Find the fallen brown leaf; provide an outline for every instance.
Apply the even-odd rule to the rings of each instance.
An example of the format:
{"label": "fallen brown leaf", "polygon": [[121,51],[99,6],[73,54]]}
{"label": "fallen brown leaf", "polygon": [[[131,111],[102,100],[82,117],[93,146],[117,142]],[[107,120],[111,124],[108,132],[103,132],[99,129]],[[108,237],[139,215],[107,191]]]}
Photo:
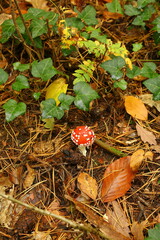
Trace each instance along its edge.
{"label": "fallen brown leaf", "polygon": [[49,9],[49,7],[47,5],[47,1],[45,0],[24,0],[27,2],[31,3],[34,8],[42,9],[48,11]]}
{"label": "fallen brown leaf", "polygon": [[98,187],[96,180],[93,178],[88,174],[83,172],[84,173],[80,173],[77,180],[78,182],[78,186],[81,191],[91,198],[91,199],[96,200],[97,195]]}
{"label": "fallen brown leaf", "polygon": [[108,218],[108,223],[110,223],[114,228],[117,232],[119,232],[125,236],[129,238],[130,229],[129,228],[129,222],[126,216],[125,212],[122,208],[119,202],[115,201],[112,201],[111,204],[112,209],[107,207],[106,214]]}
{"label": "fallen brown leaf", "polygon": [[20,182],[22,178],[22,167],[20,166],[21,167],[13,168],[13,166],[9,172],[9,177],[10,181],[14,184],[20,184]]}
{"label": "fallen brown leaf", "polygon": [[151,149],[157,151],[155,152],[160,153],[160,145],[155,145],[150,147]]}
{"label": "fallen brown leaf", "polygon": [[138,150],[132,154],[130,161],[130,166],[133,172],[139,171],[138,170],[141,164],[144,159],[144,150],[140,149]]}
{"label": "fallen brown leaf", "polygon": [[107,19],[118,19],[123,18],[123,15],[119,13],[115,13],[111,12],[104,10],[106,11],[102,11],[104,12],[102,13],[104,18]]}
{"label": "fallen brown leaf", "polygon": [[128,191],[131,186],[131,182],[135,176],[135,174],[130,167],[130,158],[132,157],[127,156],[119,159],[110,164],[105,171],[102,183],[101,196],[103,202],[107,202],[112,201],[122,196]]}
{"label": "fallen brown leaf", "polygon": [[133,222],[131,227],[131,231],[134,236],[136,240],[144,240],[143,230],[144,230],[146,223],[146,221],[144,221],[140,223],[136,222]]}
{"label": "fallen brown leaf", "polygon": [[26,189],[30,187],[32,185],[35,178],[35,170],[32,168],[27,164],[26,163],[27,168],[27,172],[28,170],[27,175],[23,183],[24,190],[25,189]]}
{"label": "fallen brown leaf", "polygon": [[150,106],[151,107],[155,106],[154,107],[160,112],[160,101],[154,101],[153,98],[153,94],[143,94],[145,95],[141,95],[140,98],[143,102],[144,103]]}
{"label": "fallen brown leaf", "polygon": [[139,99],[135,97],[131,96],[126,96],[125,99],[125,107],[128,114],[129,114],[133,117],[140,120],[147,120],[148,118],[148,111],[142,101],[142,100]]}
{"label": "fallen brown leaf", "polygon": [[145,143],[147,142],[151,145],[157,145],[156,139],[155,135],[151,132],[147,130],[138,124],[136,124],[136,128],[138,135],[139,137],[140,135],[141,140]]}
{"label": "fallen brown leaf", "polygon": [[154,156],[152,152],[151,151],[147,151],[144,156],[145,156],[145,160],[149,160],[148,159],[151,161],[153,161],[153,156]]}
{"label": "fallen brown leaf", "polygon": [[[13,218],[13,214],[14,204],[10,201],[6,199],[5,199],[2,197],[0,197],[0,225],[5,227],[8,228],[12,228],[11,226]],[[6,194],[5,189],[5,187],[4,186],[0,186],[0,193],[5,194]],[[14,192],[14,188],[10,188],[9,193],[8,191],[7,195],[13,196]]]}
{"label": "fallen brown leaf", "polygon": [[114,229],[112,225],[105,221],[102,216],[98,215],[94,210],[82,203],[71,197],[67,195],[66,198],[74,203],[78,211],[85,215],[89,222],[97,228],[106,236],[108,240],[129,240],[131,239],[118,232]]}

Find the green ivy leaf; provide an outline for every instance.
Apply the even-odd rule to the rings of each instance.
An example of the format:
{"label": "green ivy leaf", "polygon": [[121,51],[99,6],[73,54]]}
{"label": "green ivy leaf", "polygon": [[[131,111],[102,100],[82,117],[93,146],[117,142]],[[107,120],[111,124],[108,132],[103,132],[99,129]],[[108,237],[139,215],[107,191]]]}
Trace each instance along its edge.
{"label": "green ivy leaf", "polygon": [[24,71],[29,69],[30,68],[30,64],[29,63],[27,64],[22,64],[19,62],[15,62],[14,64],[13,62],[13,66],[14,70]]}
{"label": "green ivy leaf", "polygon": [[29,8],[28,11],[28,13],[24,15],[25,20],[29,20],[35,18],[39,18],[44,16],[46,12],[45,10],[36,8]]}
{"label": "green ivy leaf", "polygon": [[16,20],[17,25],[20,32],[20,33],[24,34],[25,32],[25,27],[20,17],[19,16]]}
{"label": "green ivy leaf", "polygon": [[11,99],[9,100],[3,105],[3,109],[5,110],[5,118],[7,122],[9,122],[13,120],[17,117],[25,113],[26,111],[26,104],[22,102],[17,103],[15,100]]}
{"label": "green ivy leaf", "polygon": [[48,32],[47,26],[45,21],[41,19],[33,19],[30,26],[30,30],[33,38],[35,38],[42,35],[43,34],[47,33],[47,30]]}
{"label": "green ivy leaf", "polygon": [[101,35],[101,32],[99,28],[98,29],[94,29],[94,27],[90,35],[90,38],[94,38],[101,42],[102,43],[106,43],[107,35]]}
{"label": "green ivy leaf", "polygon": [[143,12],[142,12],[141,16],[144,22],[145,21],[146,21],[150,19],[153,13],[154,14],[155,13],[155,9],[153,5],[148,5],[150,6],[145,7]]}
{"label": "green ivy leaf", "polygon": [[65,21],[67,27],[73,27],[78,29],[79,30],[80,30],[85,26],[83,22],[82,22],[80,18],[72,17],[70,18],[66,18]]}
{"label": "green ivy leaf", "polygon": [[124,6],[125,12],[126,15],[131,16],[135,16],[141,13],[141,11],[134,7],[130,4]]}
{"label": "green ivy leaf", "polygon": [[133,48],[133,51],[136,52],[140,50],[143,46],[142,43],[134,43],[136,44],[132,44]]}
{"label": "green ivy leaf", "polygon": [[44,59],[39,62],[35,61],[32,63],[32,67],[31,72],[34,77],[36,77],[40,78],[45,81],[49,80],[51,78],[58,73],[56,69],[53,66],[52,60],[51,58],[48,58]]}
{"label": "green ivy leaf", "polygon": [[123,14],[123,11],[121,6],[119,2],[119,0],[114,0],[110,3],[104,4],[107,6],[108,10],[109,11],[114,13],[118,13]]}
{"label": "green ivy leaf", "polygon": [[148,232],[148,237],[144,239],[147,240],[159,240],[160,234],[160,224],[156,224],[154,228],[155,229],[149,229]]}
{"label": "green ivy leaf", "polygon": [[132,24],[138,26],[145,26],[145,24],[143,20],[144,20],[141,15],[139,16],[138,16],[133,20]]}
{"label": "green ivy leaf", "polygon": [[83,12],[78,12],[77,10],[78,14],[78,18],[80,18],[88,25],[94,25],[98,24],[98,20],[96,18],[96,11],[94,7],[90,5],[88,5],[81,11]]}
{"label": "green ivy leaf", "polygon": [[90,87],[90,85],[85,82],[79,82],[74,85],[73,89],[76,95],[74,103],[77,107],[78,108],[85,111],[89,111],[89,105],[92,100],[99,98],[99,96],[97,92]]}
{"label": "green ivy leaf", "polygon": [[65,110],[69,110],[69,107],[73,102],[75,98],[73,96],[67,95],[63,93],[61,93],[58,98],[61,103],[60,106],[61,109]]}
{"label": "green ivy leaf", "polygon": [[33,95],[34,99],[37,100],[40,98],[41,93],[39,92],[34,92]]}
{"label": "green ivy leaf", "polygon": [[145,7],[142,13],[133,20],[132,24],[134,25],[145,26],[145,22],[143,21],[148,21],[151,17],[154,12],[155,14],[155,10],[154,6],[150,5],[146,7]]}
{"label": "green ivy leaf", "polygon": [[60,119],[62,118],[64,114],[64,110],[59,107],[56,106],[56,104],[55,100],[50,98],[51,99],[46,99],[46,100],[41,102],[42,120],[43,119],[52,118],[57,117],[55,118]]}
{"label": "green ivy leaf", "polygon": [[158,31],[153,33],[153,38],[156,45],[158,45],[160,42],[160,23],[159,26],[159,33]]}
{"label": "green ivy leaf", "polygon": [[[39,37],[37,37],[33,39],[34,41],[34,45],[38,48],[42,48],[43,47],[41,38]],[[25,33],[24,35],[23,33],[23,38],[24,38],[27,44],[33,46],[33,45],[28,35]]]}
{"label": "green ivy leaf", "polygon": [[123,90],[126,90],[127,88],[127,82],[123,79],[122,79],[119,81],[114,82],[114,86],[113,84],[114,88],[119,88]]}
{"label": "green ivy leaf", "polygon": [[156,1],[154,0],[138,0],[137,2],[137,6],[139,9],[143,8],[149,4],[149,3],[153,3]]}
{"label": "green ivy leaf", "polygon": [[152,78],[149,79],[143,82],[143,83],[147,88],[149,90],[153,93],[153,96],[154,100],[158,101],[159,99],[160,101],[160,74],[158,77]]}
{"label": "green ivy leaf", "polygon": [[111,74],[111,77],[115,80],[116,80],[122,77],[123,76],[123,72],[121,71],[122,67],[126,66],[125,65],[125,62],[123,58],[121,57],[116,57],[111,60],[106,61],[101,64],[100,66]]}
{"label": "green ivy leaf", "polygon": [[158,76],[158,73],[156,73],[156,66],[157,68],[156,64],[155,64],[152,62],[147,62],[145,63],[144,64],[144,65],[141,71],[141,75],[148,78],[154,78]]}
{"label": "green ivy leaf", "polygon": [[4,84],[8,79],[8,73],[7,73],[2,69],[0,67],[0,85]]}
{"label": "green ivy leaf", "polygon": [[152,30],[156,30],[159,34],[160,32],[160,16],[158,17],[151,23],[155,25],[152,29]]}
{"label": "green ivy leaf", "polygon": [[0,38],[0,42],[3,43],[7,42],[8,40],[12,35],[15,31],[15,27],[12,19],[7,19],[9,20],[5,20],[2,24],[1,26],[2,28],[2,37]]}
{"label": "green ivy leaf", "polygon": [[20,75],[16,77],[16,81],[12,84],[12,89],[18,91],[23,90],[21,89],[26,89],[30,87],[29,84],[28,80],[25,76],[21,75]]}
{"label": "green ivy leaf", "polygon": [[141,74],[141,69],[138,67],[134,65],[133,66],[132,70],[128,68],[127,69],[127,74],[126,72],[127,77],[132,79],[133,78]]}

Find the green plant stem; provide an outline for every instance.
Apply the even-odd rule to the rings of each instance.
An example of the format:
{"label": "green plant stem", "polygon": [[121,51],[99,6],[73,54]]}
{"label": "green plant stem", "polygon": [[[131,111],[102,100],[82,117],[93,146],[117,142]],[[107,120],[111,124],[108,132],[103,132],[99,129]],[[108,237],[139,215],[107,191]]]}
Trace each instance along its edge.
{"label": "green plant stem", "polygon": [[109,152],[116,155],[120,157],[123,157],[127,155],[125,154],[119,150],[113,147],[112,147],[106,143],[96,138],[94,141],[96,144],[105,149]]}
{"label": "green plant stem", "polygon": [[14,0],[14,2],[16,6],[19,13],[21,19],[25,27],[26,31],[27,34],[33,46],[36,50],[37,51],[35,51],[39,59],[39,60],[43,60],[42,59],[41,55],[39,51],[36,47],[33,39],[27,26],[26,25],[25,21],[22,14],[18,4],[17,1],[18,0]]}
{"label": "green plant stem", "polygon": [[28,204],[16,199],[11,196],[0,193],[0,196],[11,201],[12,202],[16,203],[25,207],[28,209],[32,210],[38,213],[46,216],[50,216],[55,218],[66,223],[67,224],[76,229],[80,229],[79,230],[91,233],[98,235],[98,236],[108,240],[111,240],[111,238],[106,237],[99,229],[95,228],[88,224],[78,223],[77,223],[74,221],[66,218],[60,215],[55,214],[50,212],[51,211],[44,210],[34,206]]}

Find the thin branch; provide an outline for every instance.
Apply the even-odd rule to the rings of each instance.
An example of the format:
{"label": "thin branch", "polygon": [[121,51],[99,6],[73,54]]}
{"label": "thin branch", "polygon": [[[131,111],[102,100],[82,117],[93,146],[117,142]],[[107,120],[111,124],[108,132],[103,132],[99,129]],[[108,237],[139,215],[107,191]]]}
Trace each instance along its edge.
{"label": "thin branch", "polygon": [[26,43],[22,35],[19,30],[18,26],[16,22],[16,18],[12,3],[12,2],[13,1],[9,0],[11,9],[12,19],[16,30],[18,35],[26,50],[26,51],[31,59],[35,60],[30,50],[30,49]]}
{"label": "thin branch", "polygon": [[127,155],[125,154],[119,150],[113,147],[112,147],[106,143],[105,143],[102,141],[96,138],[94,141],[96,144],[105,149],[109,152],[116,155],[120,157],[123,157]]}
{"label": "thin branch", "polygon": [[98,236],[108,240],[110,239],[108,238],[98,229],[94,228],[90,225],[88,224],[76,223],[75,221],[71,220],[68,219],[64,217],[50,212],[51,211],[41,209],[37,207],[33,206],[16,199],[11,196],[0,193],[0,196],[11,201],[12,202],[16,203],[25,207],[28,209],[32,210],[38,213],[46,216],[50,216],[62,221],[74,228],[83,231],[91,233],[98,235]]}
{"label": "thin branch", "polygon": [[20,9],[18,4],[17,1],[18,0],[14,0],[14,2],[16,6],[19,13],[21,19],[23,23],[27,34],[33,46],[36,50],[36,53],[40,61],[41,60],[42,60],[41,54],[40,54],[38,49],[36,47],[34,41],[28,28],[26,24],[23,16]]}

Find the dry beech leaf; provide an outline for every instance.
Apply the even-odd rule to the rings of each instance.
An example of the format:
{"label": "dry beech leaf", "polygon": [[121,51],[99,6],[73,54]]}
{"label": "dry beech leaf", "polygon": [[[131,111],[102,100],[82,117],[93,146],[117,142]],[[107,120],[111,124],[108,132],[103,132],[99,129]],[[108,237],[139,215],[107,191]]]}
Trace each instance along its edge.
{"label": "dry beech leaf", "polygon": [[[9,200],[6,199],[0,196],[0,225],[5,227],[6,228],[10,228],[11,230],[12,226],[10,225],[12,225],[13,217],[14,208],[15,204]],[[0,193],[5,194],[6,194],[6,188],[4,186],[0,186]],[[7,194],[8,195],[12,197],[13,197],[14,192],[14,188],[15,187],[11,188]]]}
{"label": "dry beech leaf", "polygon": [[67,195],[66,198],[74,203],[76,207],[76,209],[86,216],[87,220],[98,229],[105,235],[107,239],[118,240],[129,240],[131,239],[118,232],[113,228],[112,224],[109,223],[104,220],[103,217],[96,213],[93,209],[71,197]]}
{"label": "dry beech leaf", "polygon": [[150,106],[151,107],[155,106],[154,107],[160,112],[160,100],[158,101],[154,101],[153,98],[153,94],[144,94],[140,96],[139,96],[143,103],[144,103]]}
{"label": "dry beech leaf", "polygon": [[111,3],[113,1],[111,0],[98,0],[99,3]]}
{"label": "dry beech leaf", "polygon": [[101,196],[103,202],[107,202],[112,201],[122,196],[128,191],[131,186],[131,182],[135,176],[135,173],[131,170],[130,165],[130,158],[131,157],[127,156],[119,159],[110,164],[105,171],[102,183]]}
{"label": "dry beech leaf", "polygon": [[113,226],[116,231],[121,233],[122,234],[127,237],[129,237],[130,230],[129,227],[129,222],[126,215],[124,210],[122,208],[119,202],[115,201],[112,201],[110,207],[112,208],[107,208],[106,213],[106,214],[108,218],[108,223],[109,223]]}
{"label": "dry beech leaf", "polygon": [[128,114],[129,114],[133,117],[140,120],[147,120],[148,118],[148,111],[142,101],[142,100],[139,99],[135,97],[131,96],[126,96],[125,99],[125,107]]}
{"label": "dry beech leaf", "polygon": [[47,5],[47,1],[45,0],[24,0],[27,2],[31,3],[34,8],[42,9],[48,11],[49,9],[49,7]]}
{"label": "dry beech leaf", "polygon": [[133,222],[131,227],[131,231],[136,240],[144,240],[143,230],[144,230],[146,223],[146,221],[144,221],[140,223],[136,222]]}
{"label": "dry beech leaf", "polygon": [[27,170],[28,172],[23,184],[24,189],[26,189],[30,187],[32,185],[35,178],[35,170],[32,168],[27,164]]}
{"label": "dry beech leaf", "polygon": [[153,157],[154,155],[151,151],[147,151],[144,156],[145,156],[145,160],[148,160],[153,161]]}
{"label": "dry beech leaf", "polygon": [[106,19],[118,19],[123,18],[123,15],[119,13],[115,13],[107,11],[103,11],[103,17]]}
{"label": "dry beech leaf", "polygon": [[77,180],[78,181],[79,189],[89,197],[94,200],[96,200],[97,195],[98,187],[96,180],[89,175],[90,174],[84,173],[80,173]]}
{"label": "dry beech leaf", "polygon": [[14,184],[20,184],[20,182],[22,178],[22,170],[23,170],[21,166],[17,168],[11,168],[11,171],[9,173],[9,177],[10,181]]}
{"label": "dry beech leaf", "polygon": [[160,153],[160,145],[155,145],[150,147],[151,149],[157,151],[155,152]]}
{"label": "dry beech leaf", "polygon": [[147,78],[141,75],[136,75],[138,76],[133,77],[133,80],[138,81],[143,81],[147,79]]}
{"label": "dry beech leaf", "polygon": [[145,143],[147,142],[151,145],[157,145],[156,139],[155,135],[151,132],[147,130],[138,124],[136,124],[136,128],[138,136],[140,136],[141,140]]}
{"label": "dry beech leaf", "polygon": [[11,17],[13,16],[5,13],[1,13],[3,14],[0,14],[0,25],[6,20],[13,18]]}
{"label": "dry beech leaf", "polygon": [[130,166],[133,172],[139,171],[138,170],[141,164],[144,159],[144,150],[140,149],[138,150],[132,154],[130,161]]}

